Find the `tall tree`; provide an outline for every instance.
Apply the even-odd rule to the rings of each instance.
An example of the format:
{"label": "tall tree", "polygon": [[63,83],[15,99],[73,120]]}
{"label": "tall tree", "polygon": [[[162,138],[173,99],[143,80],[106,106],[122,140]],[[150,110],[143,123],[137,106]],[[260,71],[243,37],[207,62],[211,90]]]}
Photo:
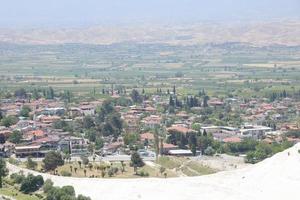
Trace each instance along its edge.
{"label": "tall tree", "polygon": [[13,143],[18,144],[21,142],[22,138],[22,133],[20,131],[16,130],[15,129],[12,133],[11,135],[10,133],[8,140]]}
{"label": "tall tree", "polygon": [[203,107],[208,107],[208,104],[209,96],[205,95],[203,98]]}
{"label": "tall tree", "polygon": [[132,101],[135,103],[139,103],[143,100],[142,99],[139,93],[136,89],[133,89],[130,96],[131,96]]}
{"label": "tall tree", "polygon": [[0,158],[0,188],[2,188],[3,177],[7,176],[8,174],[8,169],[6,167],[6,161],[2,158]]}
{"label": "tall tree", "polygon": [[50,152],[46,154],[45,158],[43,160],[44,167],[47,171],[56,169],[58,166],[62,166],[64,163],[64,161],[61,154],[59,152],[51,151]]}
{"label": "tall tree", "polygon": [[133,167],[134,167],[135,174],[137,174],[137,171],[138,167],[143,167],[145,164],[140,156],[137,152],[133,152],[131,156],[131,161],[130,165]]}

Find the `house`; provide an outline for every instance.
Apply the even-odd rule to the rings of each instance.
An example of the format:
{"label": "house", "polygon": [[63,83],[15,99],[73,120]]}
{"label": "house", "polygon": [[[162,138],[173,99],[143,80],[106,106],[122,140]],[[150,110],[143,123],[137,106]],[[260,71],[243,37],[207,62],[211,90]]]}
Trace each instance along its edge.
{"label": "house", "polygon": [[238,128],[226,126],[205,126],[201,127],[200,131],[203,132],[204,132],[204,130],[208,133],[212,133],[212,134],[216,132],[226,133],[228,135],[235,135],[239,130]]}
{"label": "house", "polygon": [[41,152],[40,151],[41,145],[25,145],[23,146],[17,146],[15,147],[15,151],[16,157],[23,157],[30,156],[34,156],[36,157],[41,156]]}
{"label": "house", "polygon": [[12,133],[12,130],[7,128],[3,129],[0,130],[0,135],[3,135],[6,140]]}
{"label": "house", "polygon": [[259,139],[266,135],[267,135],[267,133],[272,131],[272,128],[264,126],[245,125],[241,130],[240,128],[240,135],[243,137],[250,137],[255,139]]}
{"label": "house", "polygon": [[21,130],[27,130],[31,129],[35,127],[35,121],[29,120],[19,120],[16,125],[16,129]]}
{"label": "house", "polygon": [[58,116],[40,116],[40,121],[45,124],[51,124],[55,122],[56,121],[60,120],[62,118]]}
{"label": "house", "polygon": [[139,116],[134,114],[130,114],[126,113],[127,114],[122,115],[122,119],[125,121],[126,125],[125,129],[127,133],[128,132],[134,132],[138,131],[139,127],[140,118]]}
{"label": "house", "polygon": [[140,140],[143,141],[143,142],[147,140],[149,142],[153,142],[154,140],[154,135],[152,134],[153,133],[148,132],[140,134]]}
{"label": "house", "polygon": [[175,150],[179,149],[178,146],[171,144],[167,143],[163,143],[162,147],[163,147],[161,150],[162,153],[164,154],[168,154],[170,150]]}
{"label": "house", "polygon": [[82,115],[81,110],[81,109],[76,107],[72,107],[68,109],[68,114],[71,115],[69,116],[73,118],[78,117]]}
{"label": "house", "polygon": [[68,141],[69,141],[70,154],[73,155],[87,155],[88,153],[88,144],[86,139],[79,137],[69,136],[71,137],[63,138]]}
{"label": "house", "polygon": [[208,101],[208,104],[213,107],[223,106],[224,104],[224,102],[218,99],[212,99]]}
{"label": "house", "polygon": [[195,130],[188,128],[184,125],[182,124],[177,124],[175,125],[170,126],[172,127],[167,128],[167,130],[169,133],[170,134],[173,132],[177,132],[181,133],[186,134],[189,132],[196,132]]}
{"label": "house", "polygon": [[237,137],[227,137],[229,138],[224,138],[222,141],[225,143],[239,143],[243,140],[241,138]]}
{"label": "house", "polygon": [[146,127],[150,128],[154,128],[158,126],[159,124],[160,126],[161,120],[162,120],[160,116],[156,115],[151,115],[147,117],[142,120],[143,123]]}
{"label": "house", "polygon": [[124,144],[121,142],[115,142],[108,144],[104,146],[103,150],[103,154],[105,155],[109,155],[114,153]]}
{"label": "house", "polygon": [[193,154],[191,150],[179,149],[175,149],[173,150],[169,150],[168,153],[169,155],[176,156],[192,156]]}
{"label": "house", "polygon": [[176,117],[178,117],[182,119],[188,119],[189,117],[189,115],[185,112],[183,111],[178,113],[177,112]]}
{"label": "house", "polygon": [[96,111],[94,106],[87,104],[89,105],[84,105],[80,106],[81,112],[84,116],[91,115],[95,115]]}
{"label": "house", "polygon": [[46,108],[42,110],[41,114],[46,115],[56,115],[60,116],[64,115],[65,111],[65,108],[61,107],[55,107],[53,108]]}

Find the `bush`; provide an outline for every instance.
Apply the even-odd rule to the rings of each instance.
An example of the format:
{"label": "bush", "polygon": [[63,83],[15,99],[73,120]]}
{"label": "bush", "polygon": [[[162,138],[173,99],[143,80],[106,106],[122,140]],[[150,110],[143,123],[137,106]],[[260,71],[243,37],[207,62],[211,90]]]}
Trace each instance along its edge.
{"label": "bush", "polygon": [[295,130],[293,131],[287,131],[289,132],[285,133],[285,136],[290,137],[296,138],[300,138],[300,131]]}
{"label": "bush", "polygon": [[78,195],[77,200],[92,200],[90,199],[92,198],[88,197],[82,195]]}
{"label": "bush", "polygon": [[14,165],[18,165],[19,164],[18,160],[17,160],[14,158],[10,157],[8,160],[9,163]]}
{"label": "bush", "polygon": [[36,169],[37,165],[38,165],[37,162],[33,161],[31,157],[30,156],[27,158],[26,167],[29,169],[34,169],[32,170]]}
{"label": "bush", "polygon": [[43,199],[44,197],[42,194],[36,193],[35,196],[40,199]]}
{"label": "bush", "polygon": [[22,173],[14,173],[10,175],[10,177],[13,181],[15,183],[19,184],[26,178],[24,174]]}
{"label": "bush", "polygon": [[108,173],[108,176],[111,177],[114,175],[114,172],[112,168],[110,168],[107,173]]}
{"label": "bush", "polygon": [[44,193],[48,193],[53,187],[53,181],[52,183],[51,179],[47,179],[44,184],[43,187],[43,189]]}
{"label": "bush", "polygon": [[204,155],[213,156],[215,154],[215,150],[210,146],[206,148],[204,152],[206,154]]}
{"label": "bush", "polygon": [[148,177],[149,175],[149,173],[148,172],[140,171],[138,174],[139,176],[144,177]]}
{"label": "bush", "polygon": [[29,174],[22,182],[21,184],[20,191],[26,194],[37,191],[37,190],[43,186],[44,182],[43,177],[40,175],[35,176],[31,174]]}
{"label": "bush", "polygon": [[63,186],[62,188],[56,187],[52,187],[47,193],[47,195],[46,199],[49,200],[91,200],[90,198],[79,194],[77,198],[76,199],[75,192],[75,191],[73,187],[71,186]]}
{"label": "bush", "polygon": [[80,158],[81,158],[83,164],[86,165],[89,163],[89,159],[85,156],[81,156]]}
{"label": "bush", "polygon": [[3,118],[2,119],[0,124],[3,126],[8,127],[10,127],[12,125],[16,124],[18,121],[18,119],[14,116],[8,116]]}
{"label": "bush", "polygon": [[65,176],[69,177],[72,176],[72,173],[71,173],[67,171],[61,171],[60,175],[61,173],[61,176]]}

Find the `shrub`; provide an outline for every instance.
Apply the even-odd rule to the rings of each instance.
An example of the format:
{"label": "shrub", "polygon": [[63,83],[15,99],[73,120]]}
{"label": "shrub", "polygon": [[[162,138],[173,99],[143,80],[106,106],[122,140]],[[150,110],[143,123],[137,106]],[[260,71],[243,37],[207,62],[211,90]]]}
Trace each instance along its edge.
{"label": "shrub", "polygon": [[215,154],[215,150],[210,146],[206,148],[204,152],[205,154],[206,155],[211,156]]}
{"label": "shrub", "polygon": [[107,173],[108,173],[108,176],[111,177],[114,175],[114,171],[113,168],[110,168]]}
{"label": "shrub", "polygon": [[20,191],[26,194],[37,191],[37,190],[43,186],[44,182],[43,177],[40,175],[35,176],[31,174],[29,174],[22,182],[21,184]]}
{"label": "shrub", "polygon": [[148,177],[149,175],[149,173],[148,172],[140,171],[138,174],[139,176],[144,177]]}
{"label": "shrub", "polygon": [[53,181],[52,183],[51,179],[47,179],[44,184],[43,186],[43,190],[45,193],[49,193],[47,192],[50,191],[53,187]]}
{"label": "shrub", "polygon": [[89,161],[87,157],[83,156],[79,157],[81,158],[83,164],[86,165],[90,162]]}
{"label": "shrub", "polygon": [[14,173],[10,175],[10,177],[13,181],[15,183],[19,184],[26,178],[24,174],[22,173]]}
{"label": "shrub", "polygon": [[37,165],[38,165],[37,162],[33,161],[31,157],[30,156],[27,158],[26,167],[29,169],[34,169],[32,170],[36,169]]}
{"label": "shrub", "polygon": [[68,176],[68,177],[73,175],[69,172],[67,171],[61,171],[60,175],[61,173],[61,176]]}
{"label": "shrub", "polygon": [[17,160],[14,158],[10,157],[8,160],[9,163],[14,165],[18,165],[19,164],[18,160]]}

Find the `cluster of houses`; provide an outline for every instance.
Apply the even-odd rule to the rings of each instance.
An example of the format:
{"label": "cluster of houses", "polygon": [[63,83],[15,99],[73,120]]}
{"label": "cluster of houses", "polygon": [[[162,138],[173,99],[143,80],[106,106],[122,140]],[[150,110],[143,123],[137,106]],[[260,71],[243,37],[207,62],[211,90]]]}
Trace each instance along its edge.
{"label": "cluster of houses", "polygon": [[[127,107],[117,106],[115,108],[120,114],[125,124],[124,129],[124,133],[140,133],[140,141],[146,143],[153,143],[154,137],[150,130],[158,126],[162,126],[166,127],[167,134],[172,131],[184,134],[197,131],[210,133],[217,140],[227,143],[232,143],[241,142],[243,138],[264,139],[271,141],[279,137],[284,132],[290,130],[300,130],[298,123],[287,123],[289,117],[300,116],[300,103],[292,99],[288,98],[270,103],[263,99],[253,99],[246,102],[240,99],[229,98],[225,99],[211,98],[208,102],[209,106],[216,109],[219,107],[230,106],[231,112],[239,111],[241,119],[246,123],[240,127],[224,126],[217,126],[210,124],[200,124],[200,130],[193,130],[192,126],[197,115],[183,111],[172,114],[165,114],[159,112],[157,108],[168,104],[167,100],[153,94],[152,99],[144,101],[142,104]],[[96,108],[102,104],[102,100],[87,102],[82,102],[71,107],[66,108],[63,102],[57,99],[52,100],[42,99],[31,101],[21,100],[1,99],[1,111],[6,115],[19,117],[19,121],[16,124],[9,127],[0,127],[0,136],[3,136],[5,142],[0,145],[2,156],[8,156],[14,153],[17,157],[24,157],[29,155],[38,156],[42,156],[52,150],[59,150],[70,153],[72,155],[79,155],[88,154],[88,149],[89,141],[83,137],[74,137],[68,132],[53,128],[53,124],[58,120],[62,120],[67,123],[71,123],[75,120],[82,120],[84,116],[94,116],[96,112]],[[166,143],[162,140],[163,153],[174,155],[191,155],[191,151],[178,148],[176,145]],[[104,146],[103,151],[108,152],[115,152],[124,144],[121,137],[117,141],[111,142],[107,142]],[[22,133],[22,145],[18,145],[7,141],[7,138],[12,134],[15,129]],[[34,116],[30,119],[22,118],[19,114],[23,106],[28,106],[31,110],[30,116]],[[263,123],[267,120],[272,120],[276,126],[271,126]]]}
{"label": "cluster of houses", "polygon": [[[3,137],[5,142],[0,145],[2,156],[9,156],[14,153],[18,157],[25,157],[30,155],[40,157],[38,156],[43,156],[48,152],[52,150],[59,150],[70,153],[72,155],[79,155],[88,154],[88,141],[82,137],[74,137],[69,132],[65,132],[59,129],[54,129],[53,124],[60,120],[70,123],[74,120],[81,119],[85,116],[94,114],[97,106],[101,105],[102,101],[98,101],[87,103],[81,103],[78,107],[74,107],[67,109],[64,106],[63,102],[56,100],[51,100],[41,99],[29,102],[25,100],[17,100],[15,101],[6,99],[1,101],[1,111],[7,116],[14,116],[19,118],[19,121],[15,124],[9,127],[0,126],[0,133]],[[14,131],[19,131],[22,135],[21,144],[13,144],[7,140]],[[21,110],[24,105],[31,109],[30,115],[32,119],[26,119],[19,116]],[[66,114],[71,118],[65,119]]]}

